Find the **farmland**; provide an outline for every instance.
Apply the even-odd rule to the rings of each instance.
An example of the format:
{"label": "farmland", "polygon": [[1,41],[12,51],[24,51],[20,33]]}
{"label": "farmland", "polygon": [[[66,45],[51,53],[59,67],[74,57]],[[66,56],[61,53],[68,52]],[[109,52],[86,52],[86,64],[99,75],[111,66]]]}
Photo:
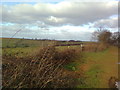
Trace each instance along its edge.
{"label": "farmland", "polygon": [[[3,38],[2,41],[2,45],[3,61],[2,59],[3,65],[3,74],[4,74],[3,80],[7,81],[8,82],[12,82],[4,75],[10,72],[6,73],[9,68],[11,68],[10,70],[14,69],[14,67],[10,65],[14,65],[21,62],[27,64],[31,62],[35,62],[35,60],[37,60],[36,63],[42,62],[42,59],[44,63],[44,60],[50,60],[52,63],[52,60],[54,60],[53,63],[57,64],[60,60],[60,62],[64,61],[65,63],[59,67],[58,71],[59,70],[61,69],[62,71],[61,73],[62,77],[66,77],[68,78],[63,80],[63,79],[61,80],[61,75],[55,78],[56,82],[53,79],[53,83],[51,80],[51,84],[43,84],[43,88],[44,86],[49,87],[60,87],[89,88],[108,88],[108,81],[111,76],[116,76],[114,77],[118,78],[118,64],[117,66],[118,60],[118,48],[113,46],[107,47],[107,48],[102,45],[98,45],[97,43],[89,42],[82,42],[86,44],[85,48],[83,52],[81,50],[80,45],[72,46],[58,46],[54,47],[54,45],[59,44],[80,44],[81,42],[75,42],[71,41],[72,42],[49,40],[37,40],[17,39],[11,39]],[[22,82],[23,80],[20,79],[21,82],[16,82],[17,79],[13,79],[13,81],[17,83],[21,85],[20,86],[16,86],[18,85],[12,83],[8,84],[12,87],[28,87],[28,85],[24,81],[22,85]],[[39,69],[34,69],[36,65],[32,65],[31,70],[33,69],[32,73],[34,73],[40,77],[38,73],[39,73]],[[45,49],[42,48],[46,48],[49,47],[51,48],[48,48],[49,52],[48,55],[45,55],[44,59],[43,58],[44,54],[43,53]],[[20,64],[18,64],[20,70],[24,70],[24,66],[20,66]],[[66,84],[61,85],[58,79],[58,78]],[[52,64],[49,65],[49,61],[44,65],[46,66],[51,66]],[[7,87],[8,83],[7,84],[3,82],[5,84],[2,86]],[[36,86],[32,84],[33,86],[38,87],[41,84],[37,83],[38,84],[40,84],[37,86]],[[31,78],[35,79],[36,81],[36,79],[33,75]],[[47,76],[40,80],[44,80],[45,82],[44,78],[48,78]],[[52,69],[53,71],[57,71],[55,70],[57,69]],[[26,86],[21,86],[24,84],[26,84]],[[58,72],[54,72],[56,73],[57,76],[58,74]],[[18,75],[19,78],[24,76],[20,76]],[[25,70],[26,74],[28,71],[26,71],[27,69]],[[39,58],[41,61],[38,62]],[[53,68],[58,66],[55,65]],[[52,86],[55,84],[56,83],[56,86]],[[48,76],[50,72],[48,72]],[[68,81],[69,83],[66,82]]]}

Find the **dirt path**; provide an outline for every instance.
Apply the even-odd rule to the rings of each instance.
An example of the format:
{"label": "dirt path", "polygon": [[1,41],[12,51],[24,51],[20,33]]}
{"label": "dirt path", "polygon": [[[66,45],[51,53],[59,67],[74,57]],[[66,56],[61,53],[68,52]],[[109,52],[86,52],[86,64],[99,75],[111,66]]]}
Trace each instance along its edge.
{"label": "dirt path", "polygon": [[118,61],[118,52],[116,47],[110,47],[109,49],[103,52],[93,53],[87,53],[86,56],[87,62],[88,63],[84,64],[83,68],[85,72],[86,71],[90,69],[92,67],[96,65],[98,65],[102,71],[100,74],[99,78],[100,82],[100,87],[98,88],[108,88],[108,81],[111,76],[114,76],[118,78],[118,63],[117,65]]}

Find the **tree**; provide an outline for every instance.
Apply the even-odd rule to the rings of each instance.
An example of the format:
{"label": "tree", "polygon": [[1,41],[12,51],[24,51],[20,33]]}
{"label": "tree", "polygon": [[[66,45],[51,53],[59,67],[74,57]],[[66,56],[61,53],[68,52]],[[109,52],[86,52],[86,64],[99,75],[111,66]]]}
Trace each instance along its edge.
{"label": "tree", "polygon": [[111,32],[107,30],[105,30],[101,31],[101,32],[98,36],[98,41],[105,44],[110,44],[111,40],[112,33]]}
{"label": "tree", "polygon": [[92,33],[92,40],[98,41],[99,38],[98,37],[100,34],[104,29],[101,27],[99,28],[95,31]]}
{"label": "tree", "polygon": [[112,35],[111,40],[111,44],[118,46],[119,46],[120,38],[120,32],[114,32]]}
{"label": "tree", "polygon": [[110,44],[111,40],[112,33],[106,29],[103,29],[101,28],[99,29],[93,33],[92,38],[92,39],[96,40],[101,43],[106,44]]}

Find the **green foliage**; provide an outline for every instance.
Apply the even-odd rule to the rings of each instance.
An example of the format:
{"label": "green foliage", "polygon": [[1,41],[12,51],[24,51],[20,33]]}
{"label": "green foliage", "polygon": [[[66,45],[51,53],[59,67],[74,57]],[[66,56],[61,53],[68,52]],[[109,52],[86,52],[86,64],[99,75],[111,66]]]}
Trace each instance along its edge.
{"label": "green foliage", "polygon": [[64,68],[71,71],[76,71],[77,69],[77,65],[79,64],[75,63],[71,63],[63,66],[65,67]]}
{"label": "green foliage", "polygon": [[87,79],[84,77],[82,77],[77,79],[78,83],[78,84],[76,88],[89,88],[89,85],[88,87],[85,81]]}
{"label": "green foliage", "polygon": [[99,65],[95,65],[89,69],[86,73],[87,76],[86,83],[88,87],[95,88],[99,87],[100,83],[100,78],[99,80],[100,76],[100,73],[101,75],[102,71]]}
{"label": "green foliage", "polygon": [[78,78],[79,86],[78,84],[77,88],[98,88],[100,84],[100,78],[99,80],[100,75],[102,72],[102,71],[99,65],[95,65],[89,69],[85,74],[85,77]]}

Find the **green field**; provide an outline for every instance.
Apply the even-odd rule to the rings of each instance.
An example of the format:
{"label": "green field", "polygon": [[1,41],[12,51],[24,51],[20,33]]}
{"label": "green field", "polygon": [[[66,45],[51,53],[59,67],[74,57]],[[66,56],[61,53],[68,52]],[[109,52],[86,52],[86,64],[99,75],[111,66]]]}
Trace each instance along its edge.
{"label": "green field", "polygon": [[26,47],[37,47],[50,45],[54,43],[56,43],[56,41],[51,41],[45,40],[47,41],[41,40],[37,40],[23,39],[15,39],[3,38],[2,41],[2,47],[5,48],[10,48],[23,47],[21,48]]}
{"label": "green field", "polygon": [[[111,76],[116,76],[114,77],[118,78],[118,48],[116,47],[111,46],[108,48],[101,51],[96,52],[90,51],[85,52],[87,51],[82,52],[82,59],[81,57],[80,46],[57,46],[59,47],[54,47],[60,52],[69,49],[74,49],[78,51],[78,56],[77,54],[76,58],[73,58],[72,61],[65,65],[63,67],[66,73],[70,73],[69,74],[72,78],[76,79],[78,83],[76,87],[79,88],[108,88],[108,81]],[[9,56],[16,55],[16,57],[26,57],[28,54],[29,56],[37,53],[39,49],[43,48],[42,47],[57,43],[62,43],[60,42],[56,41],[50,41],[32,40],[14,39],[4,39],[6,38],[2,39],[2,47],[3,47],[2,51],[3,55],[7,55]],[[75,43],[77,42],[72,42],[72,44]],[[82,42],[78,42],[76,43],[80,43]],[[91,46],[91,43],[87,43],[90,44]],[[63,43],[65,43],[66,42],[62,42]],[[66,44],[68,44],[67,41]]]}

